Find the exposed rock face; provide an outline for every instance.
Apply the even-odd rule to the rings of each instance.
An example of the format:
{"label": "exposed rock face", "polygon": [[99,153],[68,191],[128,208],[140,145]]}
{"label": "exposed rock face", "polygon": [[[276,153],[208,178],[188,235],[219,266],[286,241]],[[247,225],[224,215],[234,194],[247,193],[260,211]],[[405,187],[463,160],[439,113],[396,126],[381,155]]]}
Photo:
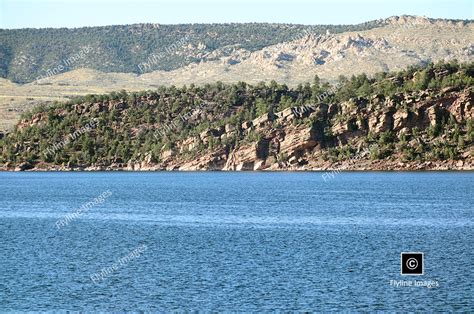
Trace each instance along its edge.
{"label": "exposed rock face", "polygon": [[220,170],[224,167],[225,163],[226,156],[223,151],[219,151],[211,153],[199,157],[195,160],[194,160],[180,164],[171,163],[170,167],[174,170],[186,171],[207,170]]}
{"label": "exposed rock face", "polygon": [[[474,49],[472,42],[473,23],[463,22],[454,23],[446,20],[436,20],[414,16],[400,16],[381,21],[384,26],[366,31],[319,35],[303,32],[290,41],[265,47],[257,51],[247,51],[238,46],[225,53],[211,53],[207,59],[170,72],[156,71],[142,76],[143,82],[156,81],[183,84],[192,83],[188,81],[191,77],[194,83],[204,83],[217,80],[253,82],[275,80],[292,85],[309,81],[316,75],[324,79],[335,80],[340,74],[348,76],[364,72],[390,71],[429,61],[457,59],[463,61],[471,60]],[[207,73],[204,77],[201,73]]]}
{"label": "exposed rock face", "polygon": [[[97,71],[102,65],[94,65],[87,62],[81,66],[91,66],[97,69],[77,68],[48,78],[48,85],[35,82],[30,84],[18,85],[12,83],[0,84],[0,94],[9,95],[34,96],[37,103],[45,93],[53,97],[68,97],[96,93],[98,89],[106,91],[155,89],[157,81],[163,85],[176,85],[203,84],[217,81],[254,83],[273,80],[292,86],[310,81],[317,75],[324,80],[335,81],[339,75],[351,76],[363,73],[372,74],[381,71],[394,71],[413,65],[418,65],[433,61],[456,59],[463,62],[473,61],[474,47],[472,37],[474,26],[472,20],[460,21],[438,20],[415,16],[397,16],[377,21],[378,27],[365,30],[322,35],[311,31],[302,30],[292,40],[266,46],[256,51],[243,49],[248,43],[244,41],[215,49],[201,41],[193,42],[198,34],[193,34],[187,43],[180,46],[171,57],[176,58],[171,71],[158,70],[140,75],[133,73],[116,73],[128,69],[129,58],[121,61],[117,59],[106,67],[116,69],[108,73]],[[29,62],[20,64],[14,62],[23,58],[14,58],[8,64],[8,76],[15,72],[14,77],[20,77],[31,70],[29,64],[40,64],[45,60],[34,60],[39,56],[30,55]],[[128,102],[111,102],[105,105],[94,103],[89,111],[98,112],[124,109]],[[88,110],[88,106],[78,105],[76,111],[81,114]],[[19,118],[20,112],[14,114],[15,118],[8,122],[8,128]],[[12,49],[13,55],[21,53],[21,49]],[[96,54],[103,54],[102,49],[97,48]],[[0,115],[6,111],[1,107]]]}
{"label": "exposed rock face", "polygon": [[258,159],[257,152],[257,144],[250,144],[245,146],[244,146],[234,150],[230,153],[226,163],[223,170],[235,170],[239,171],[244,170],[253,170],[254,164]]}
{"label": "exposed rock face", "polygon": [[264,126],[272,121],[273,121],[274,117],[273,113],[267,113],[257,118],[252,121],[252,125],[257,129],[260,129],[264,127]]}
{"label": "exposed rock face", "polygon": [[427,119],[428,119],[431,126],[435,126],[438,123],[440,114],[439,115],[439,110],[437,106],[433,106],[433,107],[428,108],[426,112]]}
{"label": "exposed rock face", "polygon": [[161,159],[166,161],[167,160],[168,160],[174,156],[175,155],[175,151],[171,149],[167,150],[166,150],[161,153]]}
{"label": "exposed rock face", "polygon": [[287,152],[288,157],[300,155],[306,150],[309,150],[316,146],[317,142],[316,140],[317,136],[316,131],[314,127],[306,127],[302,128],[290,128],[287,130],[283,141],[280,142],[280,151]]}
{"label": "exposed rock face", "polygon": [[198,139],[194,137],[191,137],[182,142],[182,143],[180,146],[180,152],[182,153],[186,151],[190,151],[196,148],[199,143],[199,141]]}
{"label": "exposed rock face", "polygon": [[393,127],[393,118],[390,112],[383,112],[376,115],[371,116],[369,119],[369,130],[377,134],[378,133],[388,131],[392,129]]}
{"label": "exposed rock face", "polygon": [[[325,170],[329,169],[380,170],[389,169],[409,170],[432,169],[446,170],[451,169],[474,169],[474,151],[472,141],[459,141],[462,149],[457,157],[441,160],[417,161],[416,159],[403,161],[398,150],[403,146],[393,146],[393,157],[387,158],[382,153],[378,160],[372,160],[370,156],[374,147],[379,147],[383,142],[371,143],[372,147],[368,147],[367,143],[369,135],[375,137],[388,134],[392,137],[398,138],[415,132],[423,132],[411,138],[406,143],[414,153],[425,145],[434,144],[445,155],[446,134],[436,139],[425,130],[434,129],[453,120],[467,128],[467,121],[472,121],[474,114],[472,103],[472,88],[466,90],[456,91],[451,89],[395,96],[390,98],[376,95],[369,99],[357,98],[340,104],[291,107],[278,112],[265,114],[255,119],[238,124],[227,124],[221,127],[210,128],[174,143],[173,148],[162,148],[159,154],[159,162],[155,162],[151,153],[136,156],[133,160],[122,160],[115,158],[111,162],[99,161],[90,165],[74,165],[70,163],[66,165],[54,166],[42,163],[34,164],[23,162],[17,164],[7,163],[0,169],[16,171],[53,169],[64,170],[122,170],[137,171],[160,170],[176,170],[183,171],[206,170],[246,171],[255,170]],[[341,160],[329,160],[325,157],[329,148],[342,148],[350,148],[352,152]],[[19,123],[18,128],[41,124],[48,118],[42,113],[37,113],[29,120],[23,120]],[[87,106],[76,106],[75,110],[110,110],[106,107],[91,104]],[[35,143],[19,143],[15,150],[24,149],[28,152]],[[236,145],[224,144],[228,137],[237,137],[241,139]],[[215,143],[206,149],[193,155],[189,154],[206,143]],[[123,105],[119,102],[108,105],[112,108]]]}
{"label": "exposed rock face", "polygon": [[[253,142],[241,145],[228,152],[221,148],[215,152],[202,156],[195,160],[184,162],[176,161],[179,157],[172,159],[173,169],[182,170],[216,170],[239,171],[264,170],[322,170],[343,167],[348,170],[389,169],[411,170],[430,169],[470,169],[474,167],[473,157],[467,151],[462,160],[456,162],[436,161],[423,163],[392,161],[371,161],[367,150],[363,153],[361,147],[357,162],[345,162],[340,166],[320,160],[324,149],[331,140],[326,137],[323,130],[329,126],[338,145],[354,144],[360,147],[363,142],[360,138],[370,132],[376,135],[385,132],[393,132],[397,136],[403,133],[408,133],[415,128],[421,130],[438,125],[451,114],[459,121],[465,121],[473,118],[473,109],[471,103],[472,95],[470,89],[459,93],[452,91],[434,99],[415,97],[415,103],[407,99],[396,98],[386,99],[380,96],[375,96],[370,100],[358,99],[328,108],[328,105],[294,107],[272,114],[266,114],[251,121],[242,123],[242,133],[252,129],[261,134],[261,138]],[[320,119],[328,118],[331,111],[346,115],[345,119],[331,119],[329,125],[321,124]],[[223,131],[207,131],[200,135],[202,139],[218,138]],[[293,123],[307,117],[312,117],[317,120],[310,125]],[[227,134],[239,132],[234,126],[226,125],[224,130]],[[184,146],[194,143],[195,139],[191,138],[182,142]],[[276,128],[272,123],[273,119],[282,124],[282,128]],[[413,104],[415,109],[407,109],[403,104]],[[367,109],[370,104],[371,110]]]}
{"label": "exposed rock face", "polygon": [[304,105],[299,107],[294,107],[288,108],[280,112],[275,114],[275,117],[281,122],[290,121],[294,119],[298,119],[307,117],[311,115],[311,113],[315,112],[315,108],[311,106]]}
{"label": "exposed rock face", "polygon": [[457,97],[454,101],[448,108],[449,112],[453,115],[456,121],[460,122],[466,120],[474,119],[473,96],[472,91],[471,90],[463,92],[458,99]]}
{"label": "exposed rock face", "polygon": [[395,112],[395,114],[393,116],[393,129],[396,131],[398,131],[408,126],[409,124],[411,113],[407,110],[402,110]]}
{"label": "exposed rock face", "polygon": [[[201,131],[200,137],[201,141],[206,144],[209,143],[210,139],[213,138],[217,138],[224,134],[224,129],[220,128],[222,129],[208,129],[202,132]],[[231,132],[229,129],[229,133]]]}

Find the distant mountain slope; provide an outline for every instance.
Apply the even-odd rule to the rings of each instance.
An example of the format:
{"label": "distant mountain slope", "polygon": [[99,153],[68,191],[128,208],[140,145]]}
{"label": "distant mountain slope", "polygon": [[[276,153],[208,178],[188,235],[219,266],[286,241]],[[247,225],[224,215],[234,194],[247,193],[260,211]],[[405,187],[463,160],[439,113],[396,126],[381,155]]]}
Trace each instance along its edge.
{"label": "distant mountain slope", "polygon": [[233,83],[241,81],[254,84],[264,81],[274,81],[292,86],[312,81],[316,74],[323,81],[335,82],[341,74],[348,77],[362,73],[372,75],[377,72],[398,71],[410,66],[422,65],[442,60],[447,61],[455,59],[462,62],[474,62],[474,22],[468,21],[439,20],[413,16],[400,16],[353,26],[313,26],[272,24],[158,25],[150,24],[73,29],[13,30],[0,30],[0,71],[15,82],[29,81],[41,75],[47,79],[23,84],[13,84],[8,81],[0,82],[0,129],[10,129],[22,111],[38,103],[50,102],[87,94],[97,94],[120,90],[134,91],[155,89],[161,86],[201,85],[216,82]]}
{"label": "distant mountain slope", "polygon": [[384,26],[362,31],[319,35],[309,34],[291,41],[268,46],[253,52],[240,49],[218,59],[194,64],[169,72],[159,71],[144,74],[140,77],[143,81],[170,84],[208,83],[219,80],[225,82],[245,81],[251,83],[273,80],[291,85],[309,82],[316,75],[323,79],[334,81],[341,75],[349,76],[364,73],[371,75],[377,72],[402,70],[409,66],[456,59],[463,62],[468,62],[474,60],[474,23],[469,23],[435,20],[419,17],[395,17],[384,21]]}
{"label": "distant mountain slope", "polygon": [[[0,30],[0,77],[22,83],[33,81],[40,76],[44,76],[48,69],[52,71],[61,64],[65,67],[64,71],[80,68],[89,68],[107,72],[140,72],[138,65],[147,60],[151,54],[164,53],[159,63],[151,65],[147,70],[173,70],[191,63],[214,58],[230,49],[240,48],[250,51],[258,50],[270,45],[294,39],[306,31],[316,34],[363,30],[381,26],[383,21],[373,21],[356,25],[319,25],[313,26],[282,24],[250,23],[240,24],[183,24],[177,25],[143,24],[96,27],[86,27],[74,29],[36,29]],[[82,51],[86,51],[85,56],[76,58]]]}
{"label": "distant mountain slope", "polygon": [[[127,26],[99,27],[82,29],[0,31],[0,39],[7,43],[3,48],[13,46],[10,42],[18,43],[21,37],[28,35],[26,40],[16,47],[11,61],[3,70],[6,77],[15,82],[31,81],[39,77],[47,77],[45,84],[81,85],[83,81],[90,85],[112,87],[117,82],[119,87],[140,85],[144,88],[155,85],[178,85],[196,83],[210,83],[215,81],[232,82],[240,81],[253,82],[274,80],[292,85],[306,82],[316,75],[324,79],[334,80],[341,74],[347,75],[403,69],[411,65],[421,65],[442,60],[457,59],[464,62],[472,60],[474,55],[474,23],[467,21],[436,20],[420,17],[404,16],[370,22],[354,26],[313,26],[270,24],[234,24],[161,26],[148,24]],[[95,69],[90,75],[67,75],[63,74],[79,68]],[[102,75],[109,72],[129,73],[131,75]],[[10,32],[18,32],[15,40],[9,37]],[[54,40],[48,37],[56,33]],[[343,32],[335,35],[332,31]],[[69,65],[60,68],[65,62]]]}

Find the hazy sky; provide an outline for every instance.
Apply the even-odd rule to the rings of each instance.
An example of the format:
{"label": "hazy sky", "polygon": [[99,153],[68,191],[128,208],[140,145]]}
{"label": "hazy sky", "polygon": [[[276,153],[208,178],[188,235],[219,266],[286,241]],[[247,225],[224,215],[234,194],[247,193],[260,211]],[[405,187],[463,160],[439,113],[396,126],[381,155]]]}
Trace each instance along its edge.
{"label": "hazy sky", "polygon": [[194,1],[188,0],[135,0],[0,0],[0,28],[49,27],[73,27],[141,23],[160,23],[164,24],[193,23],[258,22],[292,23],[305,24],[350,24],[402,14],[419,15],[438,18],[473,19],[473,0],[361,0],[357,1],[341,0],[284,0],[198,0]]}

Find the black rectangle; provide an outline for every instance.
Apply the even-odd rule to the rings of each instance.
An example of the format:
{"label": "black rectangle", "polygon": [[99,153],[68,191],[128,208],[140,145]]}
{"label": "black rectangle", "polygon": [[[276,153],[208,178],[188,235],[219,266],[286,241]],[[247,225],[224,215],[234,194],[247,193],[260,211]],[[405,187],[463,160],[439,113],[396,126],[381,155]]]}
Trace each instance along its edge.
{"label": "black rectangle", "polygon": [[422,252],[402,252],[401,255],[401,275],[424,275],[423,254]]}

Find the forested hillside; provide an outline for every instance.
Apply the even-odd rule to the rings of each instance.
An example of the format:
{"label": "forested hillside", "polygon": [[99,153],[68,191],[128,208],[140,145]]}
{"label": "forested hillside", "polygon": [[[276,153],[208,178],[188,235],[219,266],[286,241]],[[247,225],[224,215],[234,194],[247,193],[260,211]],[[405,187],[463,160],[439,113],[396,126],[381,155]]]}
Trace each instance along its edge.
{"label": "forested hillside", "polygon": [[[30,29],[0,30],[0,76],[19,83],[30,82],[61,65],[65,67],[64,71],[79,68],[90,68],[106,72],[130,72],[139,73],[138,65],[148,59],[150,55],[167,52],[159,62],[146,69],[146,71],[175,69],[193,62],[212,59],[211,52],[218,50],[217,55],[225,52],[226,47],[232,46],[254,51],[270,45],[295,39],[307,33],[318,34],[365,30],[384,25],[380,20],[356,25],[319,25],[307,26],[303,25],[254,23],[238,24],[186,24],[176,25],[142,24],[99,27],[86,27],[74,29]],[[85,56],[75,58],[83,49],[88,49]]]}
{"label": "forested hillside", "polygon": [[364,75],[340,78],[337,86],[321,83],[317,77],[310,83],[292,89],[274,82],[254,86],[243,83],[228,85],[219,82],[203,86],[163,87],[157,90],[134,93],[119,92],[106,95],[91,95],[51,106],[41,106],[23,116],[14,131],[0,140],[0,163],[6,169],[119,169],[225,169],[309,169],[328,168],[339,162],[350,160],[358,156],[370,164],[375,161],[384,163],[381,168],[403,167],[403,161],[412,167],[441,168],[446,161],[448,169],[458,160],[461,167],[472,167],[473,116],[472,89],[474,82],[474,63],[460,64],[449,62],[392,73],[380,73],[372,79]]}

